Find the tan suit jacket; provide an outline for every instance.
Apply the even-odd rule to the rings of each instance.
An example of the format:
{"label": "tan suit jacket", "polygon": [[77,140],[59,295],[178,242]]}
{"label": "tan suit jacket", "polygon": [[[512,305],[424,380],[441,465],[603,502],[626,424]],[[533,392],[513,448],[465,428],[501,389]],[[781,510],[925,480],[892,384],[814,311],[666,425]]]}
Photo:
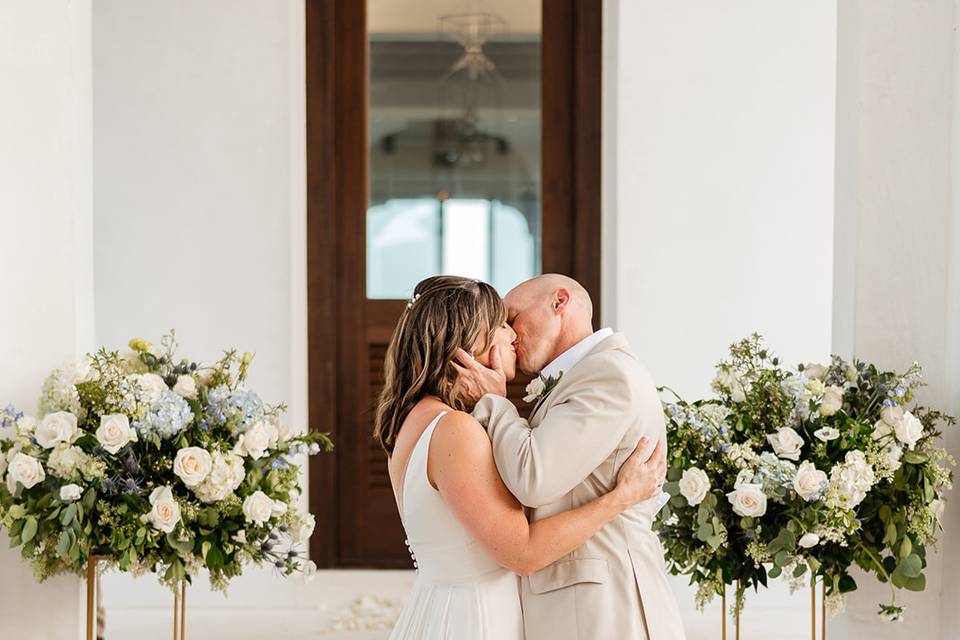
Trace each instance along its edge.
{"label": "tan suit jacket", "polygon": [[[653,440],[665,440],[665,423],[660,400],[651,378],[631,350],[624,335],[617,333],[602,341],[560,378],[559,382],[537,406],[528,424],[506,398],[490,395],[481,398],[473,414],[486,427],[492,440],[497,467],[508,488],[530,511],[531,522],[579,507],[614,488],[618,470],[644,434]],[[624,512],[569,555],[520,581],[526,640],[621,639],[678,640],[685,637],[675,598],[666,579],[662,547],[651,526],[658,505],[654,498]]]}

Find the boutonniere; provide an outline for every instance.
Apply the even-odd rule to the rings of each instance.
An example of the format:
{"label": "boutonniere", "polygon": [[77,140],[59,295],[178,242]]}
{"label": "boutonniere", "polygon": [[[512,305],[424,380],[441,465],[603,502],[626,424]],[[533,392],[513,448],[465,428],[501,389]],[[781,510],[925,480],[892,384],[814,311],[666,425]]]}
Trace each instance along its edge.
{"label": "boutonniere", "polygon": [[557,377],[544,377],[540,374],[527,385],[525,390],[527,394],[523,399],[524,402],[529,403],[540,401],[548,395],[560,380],[564,372],[560,371]]}

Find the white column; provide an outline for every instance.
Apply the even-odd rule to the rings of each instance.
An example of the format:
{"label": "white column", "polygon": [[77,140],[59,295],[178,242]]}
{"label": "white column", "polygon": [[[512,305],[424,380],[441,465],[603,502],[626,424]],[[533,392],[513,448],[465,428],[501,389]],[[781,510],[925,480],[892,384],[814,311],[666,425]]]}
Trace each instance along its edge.
{"label": "white column", "polygon": [[[836,73],[836,0],[793,3],[758,0],[664,2],[660,0],[608,0],[604,7],[604,322],[625,332],[658,381],[694,398],[708,394],[714,366],[731,342],[758,330],[789,363],[826,358],[831,349]],[[743,623],[745,637],[808,638],[809,608],[807,592],[790,597],[785,581],[772,581],[770,590],[749,595]],[[720,615],[719,598],[701,615],[694,609],[694,593],[683,576],[672,580],[690,640],[718,638]]]}
{"label": "white column", "polygon": [[[29,412],[34,412],[43,376],[52,368],[92,348],[93,340],[91,148],[92,123],[91,50],[91,0],[13,0],[0,4],[0,239],[3,244],[0,254],[0,387],[3,405],[9,401]],[[72,575],[37,584],[30,567],[21,560],[17,550],[9,550],[5,534],[0,542],[0,637],[60,640],[80,636],[82,625],[82,581]]]}
{"label": "white column", "polygon": [[[958,334],[960,327],[958,280],[957,140],[957,0],[905,3],[894,0],[857,0],[842,4],[839,16],[839,70],[837,156],[837,256],[835,346],[888,369],[903,370],[916,360],[924,366],[928,385],[919,396],[919,402],[958,413]],[[897,602],[907,606],[905,623],[894,625],[877,622],[878,603],[888,601],[890,588],[861,573],[854,574],[860,588],[848,598],[847,612],[835,622],[841,638],[955,638],[958,615],[958,589],[944,567],[956,568],[960,557],[957,541],[950,539],[960,523],[954,500],[939,553],[929,550],[926,591],[920,594],[901,592]],[[947,445],[956,456],[960,441],[955,434],[947,439]]]}

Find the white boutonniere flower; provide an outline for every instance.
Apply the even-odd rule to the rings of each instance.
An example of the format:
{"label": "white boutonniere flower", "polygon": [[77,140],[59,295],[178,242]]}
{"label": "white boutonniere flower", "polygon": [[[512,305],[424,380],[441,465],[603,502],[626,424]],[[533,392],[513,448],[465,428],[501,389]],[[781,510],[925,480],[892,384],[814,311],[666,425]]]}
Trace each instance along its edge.
{"label": "white boutonniere flower", "polygon": [[535,378],[526,386],[525,390],[527,394],[523,399],[524,402],[529,403],[535,402],[541,400],[547,396],[560,380],[564,372],[561,371],[556,378],[550,377],[544,378],[541,374]]}

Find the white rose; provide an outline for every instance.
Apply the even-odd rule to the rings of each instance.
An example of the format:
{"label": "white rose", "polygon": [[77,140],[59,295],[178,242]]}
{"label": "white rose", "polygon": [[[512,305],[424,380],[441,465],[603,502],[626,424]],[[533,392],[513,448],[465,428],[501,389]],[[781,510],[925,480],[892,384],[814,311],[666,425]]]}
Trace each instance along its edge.
{"label": "white rose", "polygon": [[906,412],[900,420],[894,426],[894,431],[898,440],[907,446],[910,450],[914,449],[917,442],[923,435],[923,426],[922,422],[909,412]]}
{"label": "white rose", "polygon": [[840,434],[838,429],[831,427],[822,427],[814,432],[815,437],[824,442],[831,441],[839,438]]}
{"label": "white rose", "polygon": [[827,367],[817,363],[807,363],[804,367],[803,374],[810,378],[822,380],[827,372]]}
{"label": "white rose", "polygon": [[295,527],[291,530],[291,540],[296,544],[303,544],[307,542],[314,532],[316,522],[314,517],[310,512],[300,514],[301,519],[299,525]]}
{"label": "white rose", "polygon": [[901,406],[897,405],[886,405],[881,410],[881,419],[888,425],[892,427],[896,425],[904,416],[904,412]]}
{"label": "white rose", "polygon": [[709,490],[710,486],[710,482],[705,472],[695,466],[684,471],[678,484],[681,493],[686,499],[689,505],[694,506],[700,504]]}
{"label": "white rose", "polygon": [[187,447],[179,450],[174,461],[173,472],[181,479],[185,486],[192,488],[197,486],[204,481],[211,471],[213,462],[210,453],[201,447]]}
{"label": "white rose", "polygon": [[156,374],[150,373],[144,373],[131,376],[135,381],[146,396],[148,404],[152,404],[159,400],[168,388],[162,377]]}
{"label": "white rose", "polygon": [[238,440],[235,452],[240,455],[245,455],[254,459],[258,459],[264,456],[267,450],[276,446],[279,438],[279,433],[277,427],[271,421],[265,420],[259,421],[242,434]]}
{"label": "white rose", "polygon": [[820,539],[818,534],[810,532],[811,533],[807,533],[801,537],[798,543],[800,547],[805,548],[811,548],[815,546],[819,543]]}
{"label": "white rose", "polygon": [[157,529],[166,533],[172,532],[180,521],[181,517],[180,507],[173,496],[171,486],[156,487],[151,494],[149,500],[152,507],[150,513],[141,517],[142,521],[151,523]]}
{"label": "white rose", "polygon": [[885,421],[881,419],[875,422],[872,434],[872,438],[875,440],[881,440],[893,434],[893,428]]}
{"label": "white rose", "polygon": [[758,484],[742,484],[733,491],[727,494],[728,499],[732,506],[734,512],[743,517],[760,517],[766,512],[767,504],[767,498],[762,489],[762,485]]}
{"label": "white rose", "polygon": [[47,463],[49,470],[55,475],[67,479],[71,478],[85,457],[82,450],[78,447],[65,444],[59,444],[51,452]]}
{"label": "white rose", "polygon": [[246,521],[252,523],[261,525],[267,522],[273,514],[274,505],[274,501],[261,491],[257,491],[245,499],[243,505],[243,511]]}
{"label": "white rose", "polygon": [[75,484],[69,484],[61,487],[60,492],[60,500],[63,502],[73,502],[80,499],[82,492],[82,488]]}
{"label": "white rose", "polygon": [[100,425],[96,432],[96,436],[101,446],[111,454],[115,454],[127,444],[139,440],[136,430],[132,428],[128,417],[123,414],[109,414],[101,417]]}
{"label": "white rose", "polygon": [[805,500],[809,502],[815,500],[821,496],[823,491],[828,486],[828,477],[826,473],[820,470],[817,470],[814,464],[808,461],[804,461],[800,465],[793,482],[793,487],[797,494]]}
{"label": "white rose", "polygon": [[273,503],[272,515],[276,516],[280,516],[284,514],[288,511],[288,505],[284,502],[280,500],[274,500]]}
{"label": "white rose", "polygon": [[24,486],[24,488],[29,489],[45,479],[46,475],[41,463],[35,458],[18,451],[9,464],[7,478],[7,485],[10,493],[14,493],[18,482]]}
{"label": "white rose", "polygon": [[800,456],[800,452],[804,442],[802,438],[796,431],[789,427],[783,427],[776,432],[776,434],[767,435],[768,440],[777,455],[782,458],[797,461]]}
{"label": "white rose", "polygon": [[196,399],[197,395],[197,385],[195,379],[190,375],[180,375],[178,378],[176,383],[173,388],[173,391],[182,397],[189,399]]}
{"label": "white rose", "polygon": [[530,403],[536,401],[544,392],[546,388],[545,381],[540,376],[536,376],[526,387],[525,390],[527,394],[523,399],[524,402]]}
{"label": "white rose", "polygon": [[836,386],[830,386],[825,389],[819,410],[820,414],[826,418],[835,414],[842,408],[843,402],[843,389]]}
{"label": "white rose", "polygon": [[52,448],[58,443],[73,443],[80,435],[77,423],[77,417],[71,413],[62,411],[46,415],[37,426],[34,433],[34,437],[39,445],[47,449]]}

